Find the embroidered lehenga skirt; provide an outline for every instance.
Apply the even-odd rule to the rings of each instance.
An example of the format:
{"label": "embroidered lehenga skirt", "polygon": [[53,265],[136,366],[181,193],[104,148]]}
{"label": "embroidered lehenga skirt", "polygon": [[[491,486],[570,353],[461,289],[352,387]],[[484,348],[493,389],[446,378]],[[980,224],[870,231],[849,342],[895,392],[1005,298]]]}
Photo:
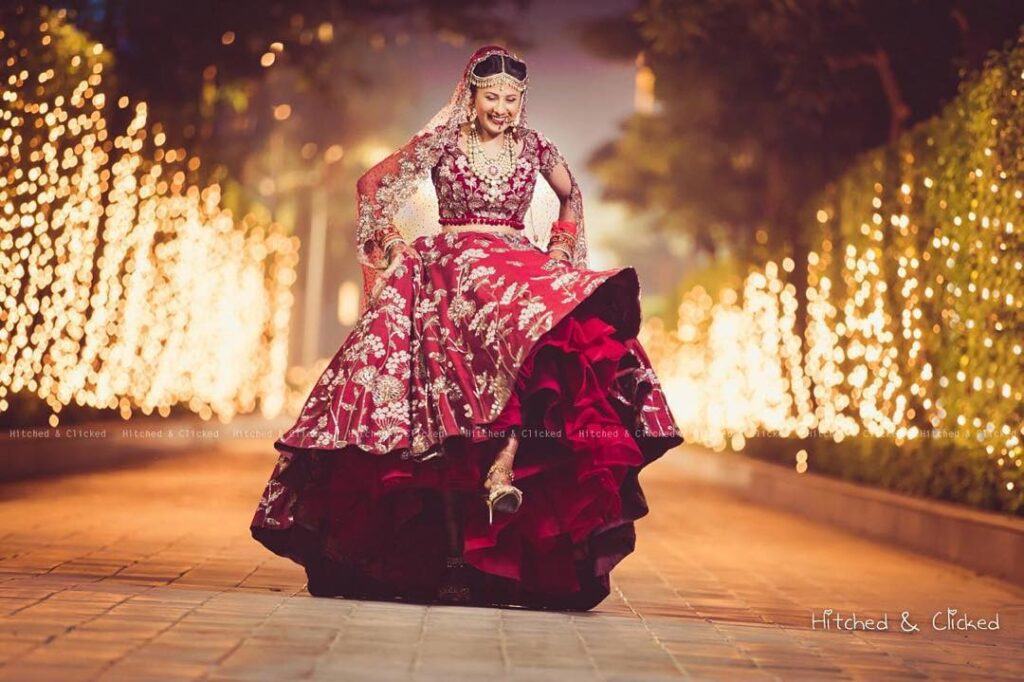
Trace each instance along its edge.
{"label": "embroidered lehenga skirt", "polygon": [[[357,598],[394,598],[430,602],[444,579],[449,542],[440,490],[464,492],[461,535],[464,561],[473,569],[473,602],[586,610],[609,595],[611,569],[635,548],[634,522],[649,511],[637,477],[642,468],[682,442],[658,381],[636,336],[640,325],[639,284],[634,268],[586,271],[551,258],[524,236],[468,231],[419,237],[413,244],[423,261],[410,258],[392,274],[319,378],[294,426],[274,443],[280,455],[251,524],[252,536],[274,552],[304,565],[312,581],[333,583],[332,593]],[[519,434],[514,483],[525,493],[520,510],[488,522],[482,481],[510,431]]]}

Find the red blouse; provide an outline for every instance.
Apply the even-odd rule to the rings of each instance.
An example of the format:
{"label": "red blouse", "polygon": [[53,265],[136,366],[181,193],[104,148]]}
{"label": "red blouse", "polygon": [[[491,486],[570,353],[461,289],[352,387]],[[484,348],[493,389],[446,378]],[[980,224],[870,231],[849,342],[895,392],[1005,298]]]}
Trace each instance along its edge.
{"label": "red blouse", "polygon": [[431,177],[437,193],[440,225],[453,225],[474,223],[511,226],[519,230],[523,229],[523,218],[530,205],[535,187],[538,170],[547,171],[555,164],[553,146],[532,129],[524,129],[522,137],[523,147],[517,159],[514,172],[496,195],[492,195],[487,184],[480,180],[472,171],[468,157],[455,140],[445,146],[437,163],[431,170]]}

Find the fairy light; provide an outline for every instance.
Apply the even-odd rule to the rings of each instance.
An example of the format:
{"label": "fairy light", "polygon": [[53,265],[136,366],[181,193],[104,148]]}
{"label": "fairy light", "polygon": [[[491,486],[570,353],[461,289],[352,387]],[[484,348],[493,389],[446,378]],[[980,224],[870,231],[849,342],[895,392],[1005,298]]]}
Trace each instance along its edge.
{"label": "fairy light", "polygon": [[[819,242],[803,263],[769,262],[748,274],[740,292],[724,291],[717,301],[700,286],[684,294],[678,310],[679,328],[670,331],[656,319],[644,325],[644,336],[685,439],[717,449],[740,449],[753,432],[805,435],[810,429],[837,442],[859,434],[901,443],[937,433],[997,468],[1007,491],[1021,491],[1024,427],[1024,367],[1019,330],[1024,327],[1024,248],[1018,227],[1024,219],[1024,193],[1016,145],[1024,112],[1019,90],[1004,86],[985,95],[997,101],[987,109],[1008,112],[976,126],[961,119],[987,107],[953,108],[907,139],[887,183],[873,180],[890,162],[885,150],[870,156],[841,180],[825,205],[815,207],[809,218]],[[798,268],[806,268],[806,328],[802,339],[792,332],[797,304],[794,287],[785,281]],[[1024,62],[1024,39],[1008,58]],[[798,472],[807,470],[806,452],[797,461]],[[1006,72],[997,68],[991,78],[999,80]]]}
{"label": "fairy light", "polygon": [[[201,162],[183,149],[166,149],[166,137],[158,124],[150,123],[147,105],[120,97],[115,105],[132,113],[123,133],[109,131],[99,44],[65,61],[63,77],[55,79],[52,68],[34,74],[32,64],[50,59],[22,63],[28,53],[7,42],[0,68],[3,107],[0,116],[0,158],[5,159],[0,189],[0,412],[9,408],[9,394],[33,392],[54,411],[49,423],[56,425],[62,408],[70,404],[115,409],[127,420],[135,412],[167,414],[173,405],[183,405],[204,418],[226,419],[258,408],[272,416],[284,406],[288,332],[299,243],[278,225],[263,226],[248,217],[238,221],[222,205],[219,185],[200,187],[187,180]],[[55,14],[38,27],[45,47],[56,41],[63,15]]]}

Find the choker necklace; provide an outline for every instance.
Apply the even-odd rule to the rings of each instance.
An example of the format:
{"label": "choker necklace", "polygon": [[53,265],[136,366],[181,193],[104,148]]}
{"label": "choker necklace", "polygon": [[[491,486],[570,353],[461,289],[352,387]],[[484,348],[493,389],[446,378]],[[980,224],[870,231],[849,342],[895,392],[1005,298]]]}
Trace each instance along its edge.
{"label": "choker necklace", "polygon": [[511,136],[507,132],[503,133],[503,148],[494,158],[488,158],[484,152],[479,134],[475,125],[471,125],[468,139],[468,156],[471,170],[487,187],[488,196],[493,200],[497,199],[501,194],[504,186],[515,171],[515,162],[514,143]]}

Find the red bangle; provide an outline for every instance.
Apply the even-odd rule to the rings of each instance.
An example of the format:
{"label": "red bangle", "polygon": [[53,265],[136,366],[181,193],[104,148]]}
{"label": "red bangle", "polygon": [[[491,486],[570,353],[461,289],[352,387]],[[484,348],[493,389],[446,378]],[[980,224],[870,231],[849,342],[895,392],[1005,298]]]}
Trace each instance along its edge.
{"label": "red bangle", "polygon": [[390,225],[377,236],[378,243],[382,245],[386,243],[389,240],[395,238],[402,238],[402,234],[394,225]]}
{"label": "red bangle", "polygon": [[576,234],[577,230],[577,224],[575,221],[563,220],[558,220],[553,222],[552,227],[552,232],[562,231],[571,234]]}

